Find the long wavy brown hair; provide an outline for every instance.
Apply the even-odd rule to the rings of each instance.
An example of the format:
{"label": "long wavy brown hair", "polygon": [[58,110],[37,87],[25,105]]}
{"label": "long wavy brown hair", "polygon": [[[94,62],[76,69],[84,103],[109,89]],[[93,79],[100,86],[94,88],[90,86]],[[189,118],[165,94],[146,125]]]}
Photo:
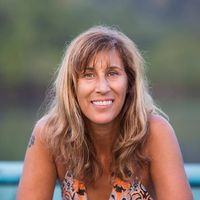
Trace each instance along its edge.
{"label": "long wavy brown hair", "polygon": [[73,174],[73,176],[86,182],[96,180],[102,173],[102,167],[97,159],[95,147],[87,130],[84,118],[79,106],[76,95],[76,91],[78,75],[87,67],[90,61],[101,51],[107,51],[114,49],[118,52],[123,62],[128,79],[128,90],[124,105],[120,113],[120,129],[119,134],[112,148],[112,160],[110,168],[111,173],[123,180],[128,180],[133,179],[136,166],[144,166],[148,160],[143,154],[143,149],[148,136],[148,118],[151,113],[157,113],[160,111],[155,105],[148,91],[148,87],[144,71],[144,60],[134,42],[116,28],[104,26],[95,26],[79,35],[68,45],[64,55],[63,60],[57,72],[57,75],[53,89],[53,94],[51,104],[47,112],[43,118],[45,118],[45,126],[44,135],[55,157],[64,163],[67,171]]}

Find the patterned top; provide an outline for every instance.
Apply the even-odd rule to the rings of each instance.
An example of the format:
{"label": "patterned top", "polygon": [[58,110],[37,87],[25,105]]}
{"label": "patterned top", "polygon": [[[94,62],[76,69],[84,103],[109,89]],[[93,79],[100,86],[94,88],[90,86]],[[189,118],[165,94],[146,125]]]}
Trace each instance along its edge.
{"label": "patterned top", "polygon": [[[116,178],[113,183],[113,187],[112,191],[108,200],[153,200],[153,199],[146,190],[142,184],[138,181],[134,181],[133,183],[125,182],[118,178]],[[78,180],[73,178],[70,174],[66,173],[65,178],[62,184],[62,199],[65,200],[88,200],[85,186],[82,182]]]}

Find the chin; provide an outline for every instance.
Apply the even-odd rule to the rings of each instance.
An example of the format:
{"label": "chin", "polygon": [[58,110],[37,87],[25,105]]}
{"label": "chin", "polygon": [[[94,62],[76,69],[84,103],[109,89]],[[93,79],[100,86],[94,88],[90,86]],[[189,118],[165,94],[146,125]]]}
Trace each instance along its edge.
{"label": "chin", "polygon": [[109,124],[115,121],[115,118],[102,117],[100,118],[95,118],[89,119],[91,123],[97,124],[100,125],[104,125]]}

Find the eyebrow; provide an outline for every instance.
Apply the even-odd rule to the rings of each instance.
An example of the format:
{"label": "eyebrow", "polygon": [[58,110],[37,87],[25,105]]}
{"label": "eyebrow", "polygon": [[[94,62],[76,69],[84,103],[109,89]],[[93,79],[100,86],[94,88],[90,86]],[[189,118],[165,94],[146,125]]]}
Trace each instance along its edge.
{"label": "eyebrow", "polygon": [[116,66],[118,65],[114,66],[110,66],[107,68],[112,69],[118,69],[123,70],[123,67],[121,66]]}
{"label": "eyebrow", "polygon": [[[106,69],[116,69],[123,70],[123,68],[122,67],[117,65],[112,65],[114,66],[107,66]],[[93,71],[94,69],[95,71],[95,67],[91,66],[87,66],[84,70],[84,71],[89,70]]]}
{"label": "eyebrow", "polygon": [[88,66],[86,67],[85,67],[84,71],[89,70],[94,70],[94,67]]}

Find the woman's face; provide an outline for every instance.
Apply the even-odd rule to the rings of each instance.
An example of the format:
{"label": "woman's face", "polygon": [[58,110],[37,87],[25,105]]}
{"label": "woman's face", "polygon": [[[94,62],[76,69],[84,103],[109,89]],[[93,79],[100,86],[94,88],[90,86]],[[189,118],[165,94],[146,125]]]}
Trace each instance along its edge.
{"label": "woman's face", "polygon": [[121,58],[116,50],[112,50],[108,52],[104,51],[98,53],[94,59],[89,64],[83,72],[79,74],[79,77],[77,83],[77,96],[78,102],[82,112],[90,122],[97,124],[109,124],[115,122],[124,104],[125,99],[127,91],[128,79]]}

